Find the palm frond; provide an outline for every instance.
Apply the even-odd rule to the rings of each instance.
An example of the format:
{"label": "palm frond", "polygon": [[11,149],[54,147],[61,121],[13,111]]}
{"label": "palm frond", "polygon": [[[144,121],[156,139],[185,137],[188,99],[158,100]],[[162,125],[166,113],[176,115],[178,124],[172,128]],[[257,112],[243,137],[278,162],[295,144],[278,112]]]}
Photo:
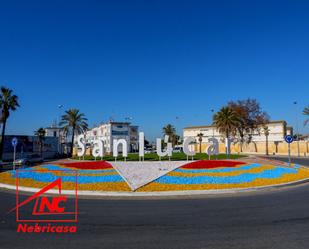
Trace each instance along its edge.
{"label": "palm frond", "polygon": [[3,86],[2,85],[0,92],[0,102],[1,116],[1,120],[2,122],[6,120],[9,116],[10,115],[10,111],[14,111],[20,106],[18,102],[18,96],[14,95],[12,90]]}
{"label": "palm frond", "polygon": [[242,124],[242,120],[241,119],[234,110],[233,110],[229,107],[222,107],[220,111],[213,115],[213,123],[217,128],[220,133],[225,134],[226,137],[237,132],[237,128]]}
{"label": "palm frond", "polygon": [[303,115],[309,115],[309,106],[305,107],[303,111]]}

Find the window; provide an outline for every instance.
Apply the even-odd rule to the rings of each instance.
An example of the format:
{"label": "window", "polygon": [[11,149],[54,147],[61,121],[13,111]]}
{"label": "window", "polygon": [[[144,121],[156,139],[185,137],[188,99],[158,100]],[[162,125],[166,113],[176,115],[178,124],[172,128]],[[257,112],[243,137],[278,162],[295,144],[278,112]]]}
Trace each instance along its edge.
{"label": "window", "polygon": [[114,136],[118,136],[116,135],[121,136],[128,136],[128,131],[114,131],[113,129],[112,134]]}

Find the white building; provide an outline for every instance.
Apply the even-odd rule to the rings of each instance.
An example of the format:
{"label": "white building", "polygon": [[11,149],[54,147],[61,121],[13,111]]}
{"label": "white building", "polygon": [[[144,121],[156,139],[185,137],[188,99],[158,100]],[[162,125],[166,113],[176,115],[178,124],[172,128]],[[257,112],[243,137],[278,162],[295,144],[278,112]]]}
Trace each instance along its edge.
{"label": "white building", "polygon": [[[85,137],[86,135],[86,142],[88,146],[92,145],[94,140],[99,139],[104,142],[104,148],[106,153],[111,153],[113,149],[113,139],[125,139],[127,143],[128,147],[128,152],[136,152],[138,149],[138,126],[133,126],[128,122],[119,122],[109,121],[98,126],[94,127],[86,132]],[[123,151],[120,145],[119,147],[119,151]]]}
{"label": "white building", "polygon": [[67,137],[63,129],[59,127],[58,127],[54,124],[49,127],[47,127],[43,130],[45,130],[45,136],[48,137],[57,137],[58,139],[58,153],[63,154],[63,153],[67,154],[69,151],[70,146],[69,145],[70,141],[69,137]]}
{"label": "white building", "polygon": [[[208,142],[208,138],[213,137],[219,139],[223,138],[224,135],[220,134],[216,127],[214,126],[193,126],[189,127],[185,127],[183,130],[183,136],[184,138],[191,137],[196,137],[196,141],[198,142],[198,134],[202,133],[203,134],[202,139],[202,143],[206,143]],[[284,136],[288,134],[293,134],[293,130],[292,127],[287,127],[287,125],[286,121],[272,121],[265,125],[268,127],[269,132],[268,141],[271,142],[280,142],[284,141]],[[252,141],[255,142],[265,141],[265,136],[263,132],[263,129],[260,129],[260,133],[256,132],[255,134],[252,134]]]}
{"label": "white building", "polygon": [[61,128],[54,126],[50,126],[52,127],[46,127],[45,130],[45,136],[50,137],[59,137],[61,132]]}

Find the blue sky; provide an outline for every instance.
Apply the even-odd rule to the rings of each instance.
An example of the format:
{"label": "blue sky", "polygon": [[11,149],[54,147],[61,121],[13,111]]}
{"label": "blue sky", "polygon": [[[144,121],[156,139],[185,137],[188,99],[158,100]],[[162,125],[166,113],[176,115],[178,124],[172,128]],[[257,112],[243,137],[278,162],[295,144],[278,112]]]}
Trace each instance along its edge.
{"label": "blue sky", "polygon": [[[308,133],[309,129],[302,126],[304,118],[300,111],[308,104],[309,76],[309,14],[309,3],[305,1],[13,1],[1,1],[0,16],[0,84],[12,88],[20,99],[21,109],[11,114],[6,131],[10,134],[32,134],[38,127],[50,125],[60,114],[57,105],[62,104],[65,110],[73,107],[78,108],[88,116],[90,126],[112,118],[122,121],[127,117],[133,117],[133,123],[141,126],[149,139],[160,135],[162,126],[168,123],[174,124],[179,132],[184,126],[209,124],[211,120],[211,109],[217,110],[230,100],[256,98],[270,115],[273,120],[287,120],[290,125],[296,125],[296,109],[302,133]],[[293,100],[298,100],[298,106],[293,106]]]}

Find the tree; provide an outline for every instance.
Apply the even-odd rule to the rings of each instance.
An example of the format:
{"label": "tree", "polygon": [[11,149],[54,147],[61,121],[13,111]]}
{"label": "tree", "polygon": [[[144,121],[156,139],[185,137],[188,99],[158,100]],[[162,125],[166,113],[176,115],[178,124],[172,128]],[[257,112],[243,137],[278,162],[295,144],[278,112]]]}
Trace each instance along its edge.
{"label": "tree", "polygon": [[168,124],[164,127],[163,128],[163,133],[164,135],[168,135],[169,137],[169,141],[170,143],[171,141],[173,148],[176,143],[177,137],[176,138],[177,134],[176,136],[176,130],[174,126],[170,124]]}
{"label": "tree", "polygon": [[177,145],[182,143],[183,142],[180,136],[176,134],[175,137],[175,144]]}
{"label": "tree", "polygon": [[[303,111],[303,115],[309,116],[309,106],[305,107]],[[309,118],[305,120],[304,124],[305,126],[308,122],[309,124]]]}
{"label": "tree", "polygon": [[45,138],[46,133],[45,129],[41,127],[42,128],[40,128],[34,132],[35,136],[39,137],[38,138],[38,142],[40,147],[40,155],[42,159],[43,157],[43,146]]}
{"label": "tree", "polygon": [[[234,135],[236,132],[238,126],[239,126],[241,121],[239,117],[235,111],[231,108],[227,106],[223,106],[218,112],[214,114],[213,119],[213,124],[218,130],[221,134],[224,134],[226,139],[229,139],[230,135]],[[227,147],[226,151],[227,157],[229,153],[228,148]]]}
{"label": "tree", "polygon": [[150,142],[148,140],[144,139],[144,143],[145,147],[149,146],[150,144]]}
{"label": "tree", "polygon": [[1,115],[0,120],[2,124],[2,131],[0,147],[0,161],[2,161],[4,145],[5,133],[6,126],[7,120],[8,119],[10,115],[10,111],[14,111],[19,107],[18,98],[16,95],[14,95],[12,90],[8,88],[2,86],[1,88],[0,95],[0,103]]}
{"label": "tree", "polygon": [[74,139],[75,133],[80,134],[84,132],[88,129],[87,119],[83,113],[82,113],[77,109],[70,109],[64,112],[66,113],[62,116],[60,124],[64,130],[65,134],[68,134],[70,130],[72,133],[71,143],[70,156],[72,156],[74,144]]}
{"label": "tree", "polygon": [[239,124],[236,129],[238,133],[236,133],[239,138],[241,153],[243,149],[243,143],[246,142],[250,143],[252,138],[252,134],[256,132],[260,133],[260,129],[269,121],[269,117],[266,112],[261,110],[260,104],[258,103],[256,99],[251,99],[249,98],[245,100],[231,101],[228,104],[229,107],[236,112],[240,120]]}
{"label": "tree", "polygon": [[202,153],[201,146],[202,148],[202,139],[204,135],[203,133],[201,133],[197,134],[197,135],[199,143],[199,153]]}

